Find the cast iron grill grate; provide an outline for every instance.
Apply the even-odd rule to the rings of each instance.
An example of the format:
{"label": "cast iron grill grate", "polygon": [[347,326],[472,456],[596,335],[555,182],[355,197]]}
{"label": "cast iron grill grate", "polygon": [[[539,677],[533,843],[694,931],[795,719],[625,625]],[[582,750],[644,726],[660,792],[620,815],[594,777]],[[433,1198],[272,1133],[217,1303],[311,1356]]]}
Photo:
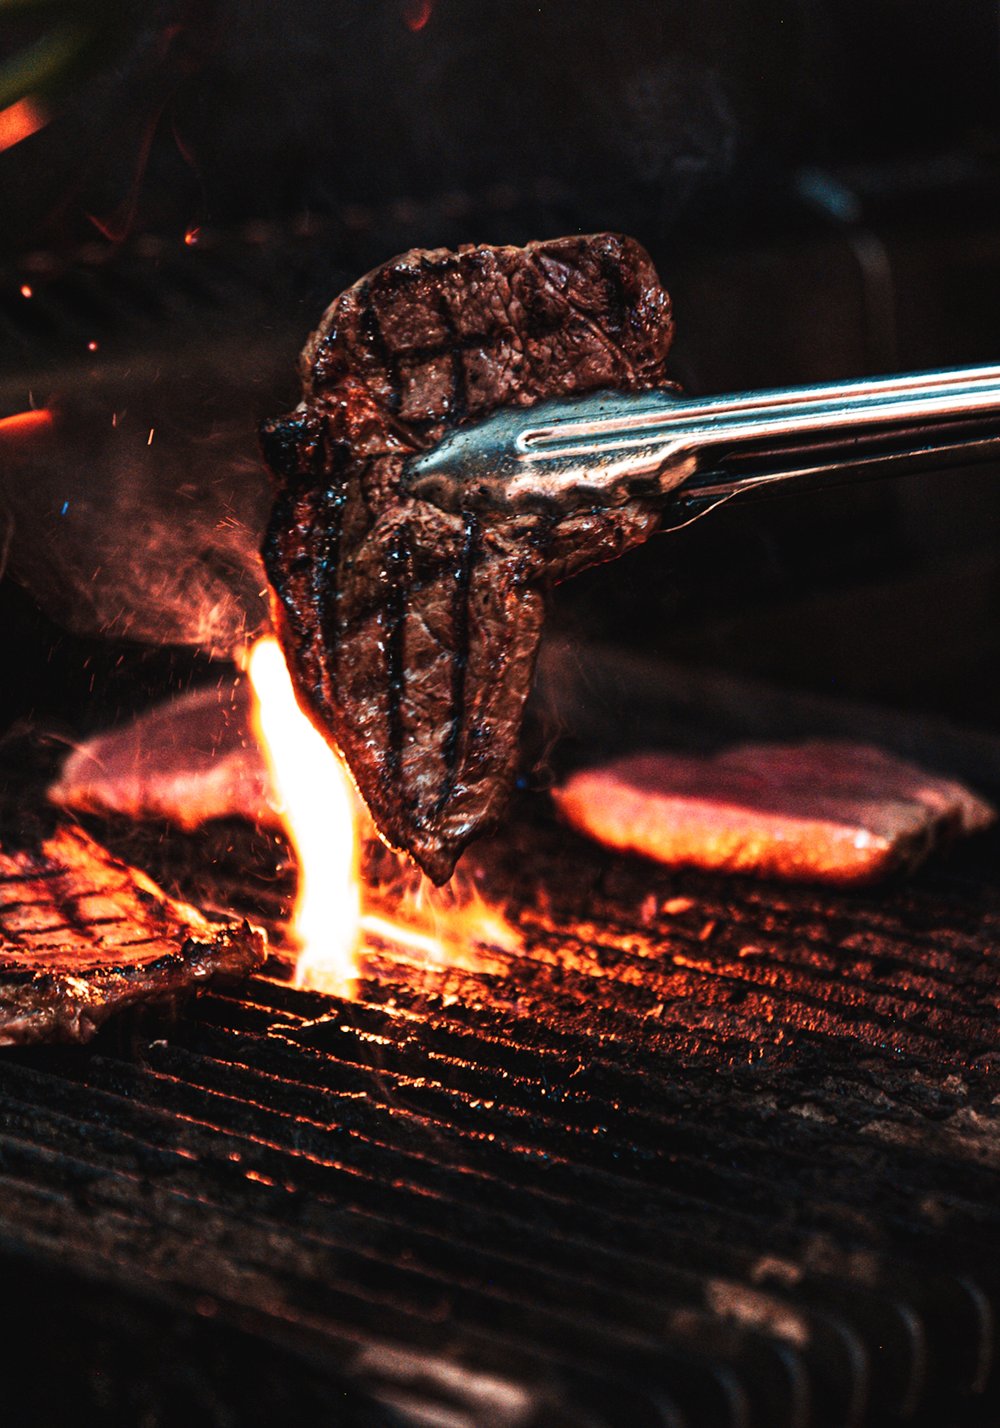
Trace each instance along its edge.
{"label": "cast iron grill grate", "polygon": [[[702,1428],[993,1421],[1000,1275],[996,1116],[999,889],[989,876],[1000,838],[964,853],[948,868],[882,894],[836,895],[676,874],[611,859],[529,813],[488,854],[490,888],[514,901],[526,941],[523,954],[488,953],[464,967],[429,967],[388,946],[371,946],[356,1002],[292,988],[279,965],[235,992],[203,996],[173,1024],[106,1037],[90,1050],[7,1055],[0,1080],[0,1216],[5,1242],[205,1319],[311,1355],[331,1374],[405,1422],[664,1424]],[[181,891],[258,909],[278,926],[289,887],[264,836],[221,824],[194,840],[105,827],[113,842]]]}

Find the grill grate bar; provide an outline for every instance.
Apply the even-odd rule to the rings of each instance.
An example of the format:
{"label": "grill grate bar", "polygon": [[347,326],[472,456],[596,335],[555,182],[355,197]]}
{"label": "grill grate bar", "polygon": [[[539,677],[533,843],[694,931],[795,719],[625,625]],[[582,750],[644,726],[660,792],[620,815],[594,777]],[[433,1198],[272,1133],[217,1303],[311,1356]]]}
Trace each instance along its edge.
{"label": "grill grate bar", "polygon": [[[357,1025],[367,1009],[354,1003],[338,1017],[284,1034],[289,1041],[332,1056],[334,1066],[355,1066],[362,1079],[352,1089],[378,1096],[377,1078],[394,1079],[404,1091],[408,1080],[444,1082],[473,1100],[488,1093],[490,1076],[503,1075],[506,1107],[545,1113],[554,1105],[560,1117],[588,1129],[622,1123],[628,1143],[656,1145],[665,1130],[685,1130],[727,1149],[758,1144],[767,1158],[766,1180],[771,1181],[775,1157],[804,1158],[806,1170],[842,1158],[844,1140],[855,1141],[859,1125],[870,1124],[884,1137],[895,1126],[897,1140],[905,1140],[905,1127],[916,1124],[927,1099],[907,1083],[912,1105],[897,1100],[867,1072],[845,1063],[826,1064],[826,1086],[807,1075],[789,1080],[787,1093],[801,1092],[803,1104],[818,1109],[828,1104],[847,1125],[847,1132],[803,1114],[788,1118],[791,1098],[782,1109],[782,1146],[773,1146],[774,1107],[751,1102],[739,1126],[719,1128],[716,1121],[728,1105],[732,1087],[723,1082],[698,1083],[697,1094],[668,1080],[655,1063],[646,1063],[641,1076],[593,1057],[584,1063],[576,1052],[551,1051],[538,1043],[524,1049],[513,1034],[506,1043],[473,1037],[454,1027],[444,1050],[436,1049],[433,1023],[426,1024],[424,1037],[387,1040],[388,1018],[375,1023],[381,1047],[375,1073],[366,1064],[368,1029]],[[200,1028],[199,1046],[222,1059],[239,1060],[237,1043],[230,1044],[223,1023],[230,1009],[210,997],[202,1004],[201,1017],[212,1023],[212,1032]],[[766,1089],[751,1067],[734,1079],[745,1094]],[[295,1048],[286,1054],[287,1067],[303,1077],[305,1064]],[[276,1074],[282,1074],[276,1035],[266,1049]],[[944,1096],[930,1102],[943,1117],[959,1100]],[[619,1104],[634,1105],[641,1089],[643,1110],[620,1111]],[[555,1103],[549,1093],[551,1083],[562,1088]],[[947,1133],[940,1134],[940,1149],[947,1149]],[[341,1090],[352,1088],[339,1080]]]}
{"label": "grill grate bar", "polygon": [[[742,1197],[756,1179],[768,1194],[776,1176],[825,1178],[845,1153],[836,1132],[805,1117],[780,1122],[785,1140],[797,1135],[802,1147],[775,1146],[773,1128],[765,1125],[755,1139],[745,1122],[742,1132],[719,1127],[710,1100],[722,1105],[720,1096],[687,1107],[688,1116],[651,1119],[647,1110],[620,1114],[613,1105],[560,1098],[556,1116],[520,1103],[524,1100],[547,1103],[545,1084],[529,1084],[530,1098],[519,1094],[519,1087],[505,1077],[505,1105],[481,1104],[482,1089],[459,1091],[430,1078],[441,1068],[427,1064],[424,1076],[399,1075],[392,1070],[387,1051],[375,1072],[355,1060],[325,1058],[299,1063],[296,1049],[281,1049],[279,1038],[273,1036],[265,1052],[255,1057],[256,1071],[246,1068],[237,1048],[211,1039],[203,1049],[212,1055],[191,1057],[176,1048],[157,1053],[153,1063],[173,1071],[183,1083],[236,1087],[236,1067],[247,1076],[250,1085],[261,1068],[282,1081],[296,1064],[300,1064],[300,1079],[312,1082],[318,1106],[326,1092],[334,1089],[338,1095],[361,1096],[446,1126],[467,1127],[474,1136],[480,1125],[488,1133],[506,1132],[506,1138],[530,1153],[532,1144],[540,1141],[571,1163],[573,1139],[580,1135],[598,1134],[609,1155],[622,1158],[619,1173],[642,1179],[644,1162],[668,1136],[673,1164],[692,1159],[699,1167],[708,1141],[728,1158],[740,1158],[737,1193]],[[866,1160],[883,1153],[881,1145],[861,1141],[861,1158]],[[269,1105],[281,1090],[270,1081],[268,1093],[258,1096]],[[625,1147],[635,1147],[635,1154],[626,1159]],[[762,1164],[755,1174],[754,1154]],[[967,1173],[976,1181],[976,1166]]]}
{"label": "grill grate bar", "polygon": [[[408,1107],[399,1099],[406,1096],[406,1085],[387,1096],[384,1084],[389,1078],[384,1066],[366,1074],[356,1063],[347,1067],[311,1052],[309,1062],[299,1062],[297,1048],[282,1045],[280,1038],[270,1037],[265,1048],[256,1054],[256,1067],[251,1070],[241,1066],[239,1054],[226,1062],[174,1048],[153,1048],[149,1058],[174,1074],[178,1098],[173,1104],[179,1113],[185,1110],[186,1087],[200,1085],[221,1095],[220,1105],[230,1105],[233,1090],[242,1089],[259,1106],[252,1114],[263,1118],[283,1104],[283,1094],[291,1083],[283,1072],[293,1071],[301,1082],[312,1081],[312,1088],[294,1095],[290,1103],[292,1117],[310,1109],[314,1120],[321,1120],[326,1104],[323,1098],[333,1089],[341,1100],[346,1096],[370,1098],[372,1106],[388,1103],[390,1112],[384,1133],[401,1148],[422,1134],[422,1127],[429,1123],[440,1126],[442,1134],[455,1136],[464,1156],[478,1157],[484,1153],[484,1135],[496,1134],[497,1119],[493,1108],[485,1107],[480,1131],[477,1117],[467,1118],[467,1132],[455,1120],[454,1102],[444,1095],[443,1108]],[[694,1157],[685,1161],[692,1169],[677,1176],[677,1142],[670,1143],[670,1187],[664,1186],[654,1174],[651,1182],[682,1196],[682,1203],[693,1203],[705,1210],[712,1201],[709,1192],[715,1186],[715,1200],[745,1214],[752,1202],[747,1192],[754,1179],[743,1164],[736,1179],[703,1173],[697,1154],[700,1145],[696,1140]],[[760,1147],[764,1170],[757,1177],[756,1204],[768,1205],[775,1177],[794,1182],[801,1169],[801,1156],[818,1181],[827,1179],[821,1152],[818,1166],[810,1149],[821,1144],[830,1130],[800,1117],[797,1125],[782,1122],[782,1134],[801,1133],[803,1144],[799,1167],[762,1139]],[[576,1189],[579,1176],[603,1184],[609,1174],[607,1163],[603,1170],[575,1167],[572,1154],[560,1156],[549,1172],[550,1181],[558,1174],[569,1174]],[[960,1231],[954,1225],[948,1234],[957,1241],[972,1238],[977,1254],[982,1245],[982,1213]],[[530,1145],[524,1146],[525,1124],[515,1119],[516,1138],[505,1138],[515,1147],[515,1158],[533,1155]],[[907,1166],[904,1147],[902,1174],[914,1195],[921,1189],[913,1167]],[[829,1213],[834,1220],[850,1216],[850,1205],[835,1201]],[[953,1216],[970,1213],[968,1206],[952,1194],[948,1199]],[[617,1194],[622,1171],[618,1166],[608,1182]],[[729,1131],[721,1132],[721,1145],[739,1146]],[[970,1175],[974,1192],[977,1172],[974,1166],[961,1172],[968,1183]],[[993,1185],[989,1171],[980,1174],[984,1193]],[[647,1170],[639,1164],[639,1188],[651,1178]],[[536,1133],[544,1143],[548,1133],[544,1123]],[[866,1174],[875,1167],[868,1159],[859,1168]],[[696,1118],[705,1114],[700,1102],[691,1111]],[[143,1095],[143,1082],[139,1080],[131,1094]],[[212,1050],[234,1052],[226,1043]],[[703,1136],[708,1133],[694,1121],[694,1128]],[[834,1158],[845,1153],[839,1148],[833,1152]],[[464,1145],[468,1134],[472,1136],[472,1145]],[[139,1073],[125,1071],[134,1080]],[[609,1156],[616,1155],[613,1141]],[[933,1180],[925,1189],[933,1192]],[[458,1110],[466,1109],[460,1100]],[[628,1121],[624,1133],[628,1139]],[[863,1195],[864,1178],[860,1180]]]}
{"label": "grill grate bar", "polygon": [[[258,982],[248,989],[244,1002],[213,996],[201,1003],[202,1018],[226,1027],[283,1025],[290,1037],[320,1048],[344,1038],[386,1037],[420,1058],[425,1053],[504,1071],[507,1075],[548,1076],[557,1071],[582,1079],[581,1090],[599,1076],[609,1098],[625,1097],[639,1086],[675,1100],[686,1094],[676,1081],[677,1059],[696,1047],[702,1064],[722,1058],[749,1083],[756,1079],[756,1038],[716,1035],[694,1040],[690,1020],[680,1023],[657,1018],[655,1027],[663,1043],[637,1067],[634,1058],[635,1036],[605,1036],[592,1027],[550,1029],[515,1011],[506,1016],[463,1005],[461,1017],[441,1015],[440,1008],[414,997],[414,1006],[402,1006],[398,990],[390,1005],[375,999],[379,990],[369,982],[362,991],[373,999],[353,1002],[332,1013],[327,1000],[275,986],[276,996]],[[799,1061],[807,1048],[838,1074],[838,1084],[847,1077],[845,1109],[871,1112],[872,1067],[905,1065],[910,1073],[928,1070],[927,1058],[902,1058],[875,1047],[860,1065],[854,1052],[820,1037],[805,1038],[793,1048]],[[900,1077],[892,1089],[908,1095],[922,1109],[931,1097],[931,1086]],[[933,1088],[933,1105],[943,1115],[961,1102],[959,1096],[945,1088]],[[804,1089],[822,1095],[813,1066],[807,1063],[800,1078]],[[715,1095],[711,1081],[699,1094]],[[784,1056],[790,1061],[793,1047],[785,1045]],[[649,1016],[642,1019],[649,1037]],[[475,986],[470,978],[466,985],[470,994]]]}
{"label": "grill grate bar", "polygon": [[[227,1235],[233,1208],[171,1189],[117,1209],[126,1180],[118,1171],[103,1177],[92,1161],[46,1160],[39,1147],[5,1138],[4,1152],[23,1171],[34,1159],[52,1172],[75,1175],[78,1193],[65,1203],[72,1209],[84,1197],[96,1239],[90,1251],[123,1266],[144,1264],[153,1278],[198,1282],[219,1299],[281,1317],[297,1327],[307,1325],[342,1342],[395,1333],[399,1340],[435,1349],[444,1301],[456,1319],[463,1349],[483,1363],[509,1366],[513,1354],[524,1372],[541,1370],[537,1342],[546,1342],[545,1367],[576,1375],[601,1369],[613,1382],[616,1363],[629,1362],[636,1377],[653,1381],[669,1369],[672,1393],[715,1402],[719,1425],[745,1421],[732,1411],[731,1399],[745,1397],[725,1368],[703,1359],[693,1327],[683,1351],[634,1327],[638,1306],[619,1299],[613,1307],[623,1315],[610,1335],[604,1320],[517,1300],[492,1283],[486,1294],[470,1279],[444,1281],[367,1253],[359,1259],[346,1240],[321,1242],[296,1225],[284,1229],[267,1213],[268,1185],[257,1183],[257,1205],[251,1195],[239,1208],[241,1225],[238,1261],[229,1262],[214,1249],[208,1275],[200,1262],[208,1244],[216,1247]],[[38,1243],[58,1248],[58,1214],[53,1225],[51,1193],[46,1196],[38,1224],[32,1222],[30,1186],[19,1207],[22,1222]],[[25,1182],[0,1176],[0,1182],[10,1196]],[[783,1412],[775,1423],[790,1422]]]}

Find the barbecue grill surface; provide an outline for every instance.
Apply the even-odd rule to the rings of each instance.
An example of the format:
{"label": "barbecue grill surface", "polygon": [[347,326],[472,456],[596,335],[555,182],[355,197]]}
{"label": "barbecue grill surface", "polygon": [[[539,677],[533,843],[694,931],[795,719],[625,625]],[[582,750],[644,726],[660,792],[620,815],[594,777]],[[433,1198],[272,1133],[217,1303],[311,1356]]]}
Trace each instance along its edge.
{"label": "barbecue grill surface", "polygon": [[[607,855],[562,830],[529,798],[505,838],[482,854],[489,890],[510,900],[526,937],[523,954],[490,953],[464,967],[428,967],[387,946],[371,946],[356,1002],[292,989],[280,957],[237,991],[207,994],[176,1020],[106,1030],[88,1050],[7,1053],[0,1078],[0,1244],[25,1327],[56,1310],[66,1351],[44,1394],[49,1412],[111,1413],[112,1421],[174,1423],[196,1401],[201,1422],[229,1422],[225,1384],[244,1383],[245,1422],[320,1409],[343,1422],[664,1424],[694,1427],[991,1422],[999,1292],[997,1139],[1000,837],[986,837],[908,883],[878,894],[835,894],[669,871]],[[278,939],[291,887],[286,855],[273,836],[225,823],[185,837],[119,823],[101,826],[112,846],[185,896],[263,915]],[[179,1346],[172,1365],[135,1375],[149,1337]],[[10,1344],[38,1343],[24,1326]]]}

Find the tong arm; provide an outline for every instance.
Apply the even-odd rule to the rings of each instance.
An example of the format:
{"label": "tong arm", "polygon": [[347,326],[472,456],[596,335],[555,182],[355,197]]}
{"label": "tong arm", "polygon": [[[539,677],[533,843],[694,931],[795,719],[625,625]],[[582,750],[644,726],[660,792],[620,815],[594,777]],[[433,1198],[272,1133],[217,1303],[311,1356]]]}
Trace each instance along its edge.
{"label": "tong arm", "polygon": [[[1000,366],[986,366],[689,400],[662,389],[637,394],[610,392],[540,404],[531,408],[502,408],[474,426],[457,429],[429,451],[411,459],[406,476],[411,493],[449,509],[520,509],[552,503],[618,503],[639,492],[666,495],[688,481],[702,499],[711,494],[711,480],[695,480],[697,472],[725,485],[725,494],[838,469],[861,470],[860,457],[879,459],[879,444],[896,437],[892,456],[928,457],[931,451],[957,458],[967,436],[982,446],[984,421],[990,425],[988,439],[1000,441]],[[758,453],[752,470],[726,474],[727,463],[751,459]],[[935,444],[928,435],[939,427],[950,432],[951,442]],[[805,464],[793,460],[799,451],[809,454]]]}

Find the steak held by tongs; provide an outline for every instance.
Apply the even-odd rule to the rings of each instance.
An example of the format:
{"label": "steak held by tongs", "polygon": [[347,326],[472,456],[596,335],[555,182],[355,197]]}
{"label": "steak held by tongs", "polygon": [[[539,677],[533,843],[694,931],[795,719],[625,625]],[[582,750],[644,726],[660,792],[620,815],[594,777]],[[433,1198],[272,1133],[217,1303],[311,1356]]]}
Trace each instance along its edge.
{"label": "steak held by tongs", "polygon": [[334,301],[302,355],[303,400],[293,413],[264,426],[263,448],[280,484],[263,551],[275,597],[275,619],[300,700],[318,726],[340,748],[386,841],[409,852],[436,881],[446,880],[465,845],[500,817],[515,776],[521,718],[540,644],[546,589],[586,567],[618,555],[741,490],[981,458],[1000,445],[1000,366],[696,400],[681,397],[667,382],[665,364],[673,332],[670,302],[645,251],[631,239],[604,234],[527,245],[410,252],[377,269]]}

